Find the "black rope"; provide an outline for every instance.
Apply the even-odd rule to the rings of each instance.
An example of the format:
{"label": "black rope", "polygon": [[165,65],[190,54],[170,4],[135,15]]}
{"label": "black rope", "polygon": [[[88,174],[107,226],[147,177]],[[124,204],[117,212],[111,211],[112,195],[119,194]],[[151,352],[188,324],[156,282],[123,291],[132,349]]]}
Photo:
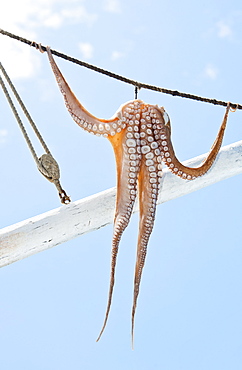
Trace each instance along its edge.
{"label": "black rope", "polygon": [[[158,92],[175,96],[194,100],[212,104],[227,107],[227,102],[195,95],[181,92],[174,90],[167,89],[153,85],[151,85],[133,80],[121,75],[119,75],[91,64],[82,61],[59,52],[51,49],[52,54],[71,62],[82,66],[89,69],[94,70],[94,71],[123,82],[134,86],[138,89],[147,89]],[[0,29],[0,33],[9,37],[17,40],[27,44],[31,46],[39,48],[39,43],[34,42]],[[236,109],[242,109],[242,105],[234,103],[230,103],[231,108]],[[41,45],[42,50],[46,52],[46,47]]]}

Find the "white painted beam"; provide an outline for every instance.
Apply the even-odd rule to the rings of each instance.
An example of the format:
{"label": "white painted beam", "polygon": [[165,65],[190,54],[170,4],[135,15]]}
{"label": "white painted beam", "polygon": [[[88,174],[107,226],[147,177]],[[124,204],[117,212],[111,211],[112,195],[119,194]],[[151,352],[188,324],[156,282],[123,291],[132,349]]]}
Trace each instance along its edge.
{"label": "white painted beam", "polygon": [[[0,231],[0,267],[4,266],[19,260],[62,243],[86,233],[96,230],[108,224],[112,223],[114,214],[116,190],[117,189],[113,188],[69,204],[5,228]],[[165,169],[162,186],[158,202],[159,204],[184,195],[222,180],[236,175],[242,173],[242,141],[241,141],[222,148],[215,163],[210,171],[205,175],[192,181],[182,180]],[[198,166],[204,158],[205,154],[184,162],[186,165],[194,167]],[[137,203],[134,210],[137,211]]]}

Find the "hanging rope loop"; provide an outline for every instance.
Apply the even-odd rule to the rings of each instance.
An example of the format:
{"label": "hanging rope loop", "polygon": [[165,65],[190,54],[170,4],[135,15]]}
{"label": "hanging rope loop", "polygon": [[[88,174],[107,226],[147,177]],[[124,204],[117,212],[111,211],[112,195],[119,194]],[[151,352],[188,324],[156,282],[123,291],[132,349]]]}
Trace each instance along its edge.
{"label": "hanging rope loop", "polygon": [[232,107],[230,103],[230,111],[232,112],[236,112],[238,108],[238,104],[237,103],[236,107]]}
{"label": "hanging rope loop", "polygon": [[135,100],[139,99],[138,98],[138,94],[141,89],[141,86],[140,88],[137,84],[135,87]]}

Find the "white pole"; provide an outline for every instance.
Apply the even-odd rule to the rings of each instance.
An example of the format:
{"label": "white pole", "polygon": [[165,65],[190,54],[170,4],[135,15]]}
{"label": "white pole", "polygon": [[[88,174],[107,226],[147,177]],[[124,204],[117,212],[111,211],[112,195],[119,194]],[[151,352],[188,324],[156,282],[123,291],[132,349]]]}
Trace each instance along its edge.
{"label": "white pole", "polygon": [[[112,223],[113,219],[115,203],[116,189],[113,188],[69,204],[5,228],[0,231],[0,267],[4,266],[19,260],[67,241],[81,235],[98,229],[108,224]],[[215,163],[210,171],[205,175],[192,181],[182,180],[165,169],[162,186],[158,201],[159,204],[184,195],[222,180],[236,175],[242,172],[242,141],[241,141],[222,148]],[[186,165],[194,167],[199,165],[206,155],[202,155],[185,162]],[[136,203],[135,210],[136,212],[138,207]]]}

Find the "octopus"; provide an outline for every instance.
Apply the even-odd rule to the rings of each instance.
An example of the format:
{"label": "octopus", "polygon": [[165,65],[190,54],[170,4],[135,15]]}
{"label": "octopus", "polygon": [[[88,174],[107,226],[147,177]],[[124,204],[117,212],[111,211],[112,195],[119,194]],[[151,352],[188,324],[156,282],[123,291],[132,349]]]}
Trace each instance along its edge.
{"label": "octopus", "polygon": [[110,310],[115,280],[115,270],[118,251],[122,234],[129,223],[136,198],[139,198],[139,230],[137,248],[137,253],[134,280],[133,305],[132,309],[131,330],[132,344],[134,336],[134,321],[142,274],[146,258],[148,242],[154,225],[157,201],[162,177],[162,163],[166,165],[174,175],[189,181],[205,174],[211,167],[215,160],[221,146],[227,122],[230,104],[228,103],[223,120],[216,138],[207,156],[198,168],[187,167],[178,160],[174,151],[171,139],[171,129],[170,118],[163,107],[147,104],[138,99],[122,104],[111,119],[100,119],[89,113],[77,99],[56,64],[49,47],[46,48],[50,63],[67,108],[74,121],[83,129],[89,133],[107,138],[110,142],[113,148],[116,160],[117,184],[116,205],[112,243],[110,284],[105,319],[97,341],[99,340],[106,326]]}

